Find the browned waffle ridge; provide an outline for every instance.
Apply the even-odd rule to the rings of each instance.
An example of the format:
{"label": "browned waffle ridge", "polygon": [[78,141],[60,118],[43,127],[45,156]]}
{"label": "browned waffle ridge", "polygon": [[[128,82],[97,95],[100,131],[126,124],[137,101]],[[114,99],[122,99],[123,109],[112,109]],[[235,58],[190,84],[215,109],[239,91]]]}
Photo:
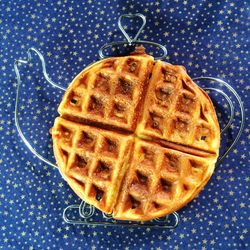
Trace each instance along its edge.
{"label": "browned waffle ridge", "polygon": [[139,50],[131,56],[109,58],[98,62],[88,67],[79,74],[72,82],[65,93],[58,110],[61,117],[57,118],[52,129],[53,148],[57,164],[65,179],[78,196],[102,211],[108,213],[112,213],[114,218],[118,219],[142,221],[166,215],[181,208],[195,197],[204,186],[212,175],[218,154],[220,142],[220,131],[214,107],[208,95],[193,82],[187,74],[185,68],[181,66],[176,66],[159,61],[154,62],[152,57]]}

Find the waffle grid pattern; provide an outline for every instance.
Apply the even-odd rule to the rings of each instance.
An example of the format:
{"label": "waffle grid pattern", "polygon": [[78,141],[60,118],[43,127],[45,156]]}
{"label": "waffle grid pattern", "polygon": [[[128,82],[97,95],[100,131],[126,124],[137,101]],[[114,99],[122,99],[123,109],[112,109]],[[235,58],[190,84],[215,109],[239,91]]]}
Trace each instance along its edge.
{"label": "waffle grid pattern", "polygon": [[114,217],[119,219],[120,217],[130,219],[141,219],[143,213],[145,219],[149,219],[161,216],[164,209],[167,214],[174,209],[172,208],[180,206],[177,201],[186,200],[191,196],[194,190],[200,186],[204,177],[209,167],[205,160],[197,157],[185,154],[180,152],[165,148],[153,144],[136,138],[133,157],[129,172],[126,174],[121,193],[114,212]]}
{"label": "waffle grid pattern", "polygon": [[57,145],[59,153],[59,159],[66,167],[61,169],[64,174],[73,181],[76,185],[81,187],[81,193],[87,198],[90,203],[109,213],[112,211],[112,207],[115,201],[116,195],[118,191],[119,183],[123,174],[125,165],[123,167],[125,153],[129,151],[132,141],[132,137],[116,134],[114,135],[110,132],[86,126],[79,126],[74,123],[65,120],[61,118],[57,118],[52,134],[53,134],[54,138],[58,138]]}
{"label": "waffle grid pattern", "polygon": [[[61,148],[55,154],[59,165],[65,173],[66,179],[75,192],[89,203],[108,213],[113,213],[113,217],[118,219],[147,220],[168,214],[178,209],[195,197],[206,183],[213,172],[218,151],[219,141],[219,128],[212,104],[206,94],[193,83],[182,66],[175,66],[159,61],[153,64],[152,57],[145,54],[141,55],[106,59],[95,64],[86,69],[74,79],[64,96],[59,108],[59,112],[63,118],[58,118],[56,123],[62,123],[53,127],[54,135],[59,132],[59,140],[53,140],[54,148]],[[194,156],[195,149],[189,150],[188,145],[208,153],[203,157]],[[162,147],[161,141],[175,143],[175,150]],[[73,114],[71,118],[74,122],[69,122],[67,114]],[[179,144],[187,145],[180,148]],[[83,125],[75,122],[80,122],[88,125]]]}
{"label": "waffle grid pattern", "polygon": [[149,88],[145,100],[145,104],[143,114],[141,119],[139,122],[137,130],[138,135],[142,137],[146,136],[150,136],[178,143],[192,146],[204,150],[210,151],[216,153],[219,141],[217,140],[214,146],[216,135],[219,139],[219,135],[216,131],[216,121],[213,116],[214,111],[209,110],[207,106],[208,101],[204,101],[204,95],[198,87],[191,83],[191,80],[186,73],[185,68],[181,66],[174,66],[158,61],[155,65],[153,69],[152,77],[149,84]]}
{"label": "waffle grid pattern", "polygon": [[153,61],[152,57],[148,56],[142,57],[131,56],[127,57],[114,59],[110,58],[105,60],[90,67],[90,69],[77,76],[69,90],[67,91],[59,108],[59,113],[65,117],[65,114],[70,115],[73,113],[76,118],[90,121],[99,122],[106,124],[111,125],[130,130],[134,129],[136,125],[136,120],[139,112],[138,107],[141,99],[142,93],[145,88],[146,80],[148,77],[150,68]]}

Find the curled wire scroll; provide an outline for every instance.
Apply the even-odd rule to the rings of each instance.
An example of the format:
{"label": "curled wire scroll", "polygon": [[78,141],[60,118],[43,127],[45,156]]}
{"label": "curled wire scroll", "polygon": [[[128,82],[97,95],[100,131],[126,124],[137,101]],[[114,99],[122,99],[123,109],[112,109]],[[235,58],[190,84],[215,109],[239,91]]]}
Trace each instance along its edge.
{"label": "curled wire scroll", "polygon": [[[91,218],[94,213],[95,209],[94,207],[89,205],[84,201],[82,201],[80,205],[70,205],[64,209],[63,214],[63,218],[66,223],[74,224],[93,225],[99,225],[112,226],[116,225],[119,226],[140,227],[146,227],[163,228],[174,229],[179,223],[179,217],[178,213],[175,212],[167,216],[160,218],[154,219],[151,223],[135,222],[132,223],[127,221],[120,222],[116,220],[113,219],[111,215],[107,214],[102,214],[104,221],[91,221],[92,218]],[[73,210],[77,211],[81,211],[79,213],[81,218],[76,220],[73,216],[71,219],[69,213],[73,211]]]}

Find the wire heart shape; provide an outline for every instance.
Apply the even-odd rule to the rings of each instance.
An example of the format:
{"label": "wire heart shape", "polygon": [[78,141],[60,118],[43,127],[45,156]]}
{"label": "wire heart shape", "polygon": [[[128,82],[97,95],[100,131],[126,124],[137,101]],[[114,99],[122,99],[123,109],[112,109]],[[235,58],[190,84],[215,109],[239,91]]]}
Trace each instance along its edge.
{"label": "wire heart shape", "polygon": [[[135,13],[137,14],[124,14],[119,17],[118,22],[118,26],[130,45],[135,41],[136,41],[138,37],[142,31],[146,23],[146,17],[143,15],[139,13]],[[138,17],[142,19],[142,24],[138,31],[134,37],[135,38],[131,38],[129,35],[125,30],[122,25],[122,19],[126,18],[133,19]]]}

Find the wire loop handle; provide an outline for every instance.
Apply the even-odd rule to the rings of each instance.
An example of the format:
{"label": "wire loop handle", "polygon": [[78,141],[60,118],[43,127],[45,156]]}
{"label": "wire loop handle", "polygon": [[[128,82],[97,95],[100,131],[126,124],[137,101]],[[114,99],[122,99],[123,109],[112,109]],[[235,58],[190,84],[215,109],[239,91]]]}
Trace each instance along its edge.
{"label": "wire loop handle", "polygon": [[[234,140],[226,150],[223,154],[217,161],[216,165],[219,165],[224,159],[232,149],[234,146],[238,141],[242,133],[244,127],[245,119],[245,114],[243,102],[242,102],[240,97],[236,91],[226,82],[218,78],[212,77],[197,77],[192,79],[193,81],[206,80],[217,82],[221,84],[227,88],[235,97],[238,102],[240,108],[241,120],[239,129],[236,136]],[[223,95],[226,99],[230,107],[230,114],[231,112],[230,118],[226,126],[221,130],[221,134],[225,132],[229,127],[232,123],[234,115],[234,108],[233,104],[228,95],[226,95],[223,91],[213,88],[203,88],[209,90],[214,90],[218,92]]]}
{"label": "wire loop handle", "polygon": [[[126,45],[131,46],[137,44],[146,44],[154,46],[161,49],[163,53],[161,56],[155,57],[156,60],[160,60],[165,58],[167,55],[167,48],[161,44],[149,41],[141,40],[137,40],[140,34],[145,26],[146,22],[146,18],[143,14],[137,13],[135,14],[125,14],[121,15],[118,19],[118,26],[121,31],[125,37],[126,39],[126,41],[118,41],[112,42],[105,44],[100,48],[98,52],[101,59],[103,59],[107,57],[111,57],[109,55],[105,55],[104,51],[108,48],[119,45]],[[127,32],[125,30],[122,24],[122,19],[124,18],[128,18],[133,19],[131,18],[136,18],[138,17],[142,19],[142,24],[135,36],[131,39]]]}

